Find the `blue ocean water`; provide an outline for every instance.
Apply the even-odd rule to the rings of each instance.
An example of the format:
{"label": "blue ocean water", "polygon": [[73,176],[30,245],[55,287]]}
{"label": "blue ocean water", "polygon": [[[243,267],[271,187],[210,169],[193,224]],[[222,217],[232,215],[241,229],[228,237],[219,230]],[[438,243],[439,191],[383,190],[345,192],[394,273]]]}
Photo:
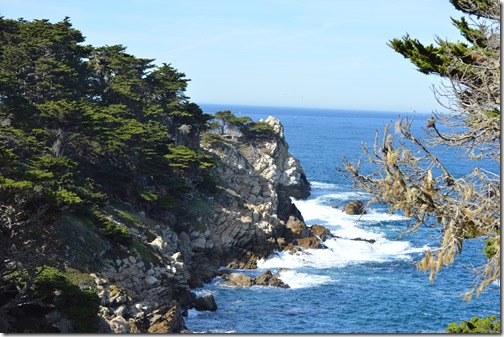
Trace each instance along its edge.
{"label": "blue ocean water", "polygon": [[[202,109],[208,113],[230,109],[235,115],[246,115],[255,120],[264,119],[271,115],[281,120],[291,153],[299,159],[312,186],[312,195],[306,200],[294,200],[308,225],[321,224],[343,239],[326,241],[327,250],[310,250],[308,254],[293,255],[277,253],[260,262],[258,270],[239,271],[253,276],[260,275],[266,268],[275,271],[281,268],[289,268],[281,274],[282,281],[290,285],[289,289],[261,287],[235,288],[218,285],[219,278],[195,291],[200,294],[212,292],[219,308],[216,312],[199,312],[191,309],[186,320],[189,329],[195,332],[231,333],[443,333],[449,322],[458,322],[477,316],[500,315],[500,286],[494,283],[488,291],[468,303],[459,296],[469,290],[474,274],[462,265],[477,264],[485,259],[478,240],[465,241],[463,252],[454,265],[442,270],[432,284],[427,275],[415,268],[414,263],[420,260],[426,247],[436,247],[436,230],[426,228],[416,233],[399,238],[399,233],[406,228],[407,219],[400,215],[389,215],[384,205],[373,205],[369,211],[359,222],[332,206],[342,206],[351,199],[370,200],[369,195],[353,189],[352,183],[335,170],[344,156],[353,161],[363,156],[361,145],[364,141],[372,146],[377,129],[380,133],[388,122],[397,120],[398,113],[380,112],[201,104]],[[456,174],[468,173],[475,164],[462,162],[453,150],[439,154]],[[413,131],[420,135],[429,114],[418,114],[414,116]],[[375,244],[347,239],[357,237],[376,240]],[[486,162],[487,167],[498,173],[498,164]]]}

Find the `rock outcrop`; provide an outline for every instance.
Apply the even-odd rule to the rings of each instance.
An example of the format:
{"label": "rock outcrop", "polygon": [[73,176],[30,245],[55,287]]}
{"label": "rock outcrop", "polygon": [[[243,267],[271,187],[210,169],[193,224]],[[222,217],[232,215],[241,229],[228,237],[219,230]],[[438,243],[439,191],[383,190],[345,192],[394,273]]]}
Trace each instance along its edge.
{"label": "rock outcrop", "polygon": [[284,288],[288,288],[290,287],[281,280],[279,275],[280,271],[274,274],[270,270],[266,270],[261,276],[251,277],[242,273],[238,273],[234,272],[227,274],[223,274],[223,280],[221,284],[229,286],[238,287],[249,287],[254,285],[261,286],[268,286]]}
{"label": "rock outcrop", "polygon": [[307,198],[310,194],[310,186],[298,160],[288,152],[288,145],[285,139],[281,123],[273,117],[268,117],[265,122],[269,124],[275,132],[273,136],[267,139],[251,139],[227,140],[221,143],[206,146],[207,150],[217,156],[223,164],[219,169],[218,175],[223,184],[221,192],[213,200],[215,218],[207,222],[210,235],[205,242],[210,242],[211,249],[204,249],[195,253],[202,256],[212,256],[219,259],[219,264],[231,268],[254,268],[258,259],[264,258],[276,249],[281,250],[296,237],[286,225],[290,218],[302,222],[302,217],[290,198]]}
{"label": "rock outcrop", "polygon": [[[317,227],[307,228],[300,213],[290,199],[310,196],[310,186],[298,160],[289,153],[282,126],[277,119],[270,117],[265,121],[276,131],[269,139],[225,138],[222,143],[205,145],[205,149],[217,158],[220,163],[214,175],[219,187],[215,194],[198,198],[191,223],[178,224],[178,217],[166,218],[166,225],[158,221],[154,222],[143,213],[135,215],[140,221],[129,227],[135,239],[151,252],[147,260],[144,252],[134,250],[122,258],[104,259],[101,271],[94,274],[97,292],[101,299],[100,314],[106,330],[120,333],[137,332],[173,332],[186,330],[183,320],[184,311],[189,308],[200,310],[217,310],[217,304],[211,294],[198,298],[189,290],[212,280],[219,272],[218,267],[254,269],[259,259],[264,258],[275,250],[292,249],[297,241],[304,247],[304,238],[311,244],[305,248],[323,247],[315,236],[323,240],[329,234]],[[289,287],[268,270],[261,276],[251,278],[244,274],[234,273],[224,276],[229,285],[246,287],[254,285]],[[172,228],[183,228],[177,232]]]}
{"label": "rock outcrop", "polygon": [[344,211],[346,214],[353,215],[361,215],[366,213],[365,209],[365,205],[359,200],[355,200],[348,202],[344,207]]}

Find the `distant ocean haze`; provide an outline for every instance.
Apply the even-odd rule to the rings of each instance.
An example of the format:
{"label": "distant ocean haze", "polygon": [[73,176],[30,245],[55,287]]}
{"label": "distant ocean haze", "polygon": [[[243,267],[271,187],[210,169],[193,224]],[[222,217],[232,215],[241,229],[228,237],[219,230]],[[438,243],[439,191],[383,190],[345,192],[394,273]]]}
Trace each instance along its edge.
{"label": "distant ocean haze", "polygon": [[[199,294],[213,292],[219,308],[214,312],[199,312],[191,310],[186,320],[189,329],[195,332],[276,333],[442,333],[450,322],[458,322],[476,316],[500,315],[500,287],[495,284],[478,298],[465,303],[459,295],[469,290],[472,278],[471,271],[459,264],[481,261],[485,258],[479,240],[469,240],[464,243],[463,253],[455,264],[441,272],[434,283],[429,282],[427,274],[418,271],[413,264],[421,259],[426,248],[436,247],[437,230],[425,228],[416,233],[399,238],[398,234],[407,227],[407,218],[400,214],[389,214],[386,205],[372,204],[360,221],[356,221],[358,217],[345,214],[341,209],[350,200],[368,201],[372,196],[353,189],[352,183],[337,172],[336,168],[343,156],[353,161],[364,156],[360,145],[365,142],[372,147],[377,129],[381,133],[386,123],[397,120],[398,113],[317,109],[199,104],[207,114],[230,109],[236,116],[245,115],[256,121],[272,115],[282,121],[290,152],[299,159],[312,186],[312,195],[306,200],[293,200],[308,225],[322,224],[339,238],[329,239],[324,243],[329,249],[319,250],[314,249],[292,255],[284,252],[277,252],[259,262],[258,270],[239,270],[252,276],[260,275],[266,268],[275,272],[283,268],[288,268],[280,272],[281,279],[289,285],[289,289],[254,286],[250,288],[236,288],[219,285],[219,278],[197,290]],[[439,156],[459,175],[468,173],[475,164],[462,162],[453,151],[440,151]],[[412,130],[420,135],[429,114],[416,114]],[[355,238],[374,239],[375,243],[351,240]],[[488,163],[488,169],[498,170],[498,164]],[[411,112],[402,115],[413,117]]]}

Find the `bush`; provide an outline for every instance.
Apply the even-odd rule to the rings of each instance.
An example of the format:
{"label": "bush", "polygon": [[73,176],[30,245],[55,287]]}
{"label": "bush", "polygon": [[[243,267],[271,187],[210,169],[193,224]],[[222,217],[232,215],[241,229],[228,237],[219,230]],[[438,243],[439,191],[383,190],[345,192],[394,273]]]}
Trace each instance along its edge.
{"label": "bush", "polygon": [[273,127],[269,124],[265,122],[255,122],[257,123],[253,123],[242,129],[242,133],[247,137],[249,138],[253,138],[268,139],[274,136],[275,133]]}
{"label": "bush", "polygon": [[68,277],[57,269],[52,267],[44,266],[37,269],[37,275],[34,281],[31,295],[36,298],[43,298],[53,302],[56,308],[69,319],[73,321],[76,332],[87,333],[98,332],[97,316],[100,302],[98,295],[91,290],[82,290],[76,285],[71,283]]}
{"label": "bush", "polygon": [[208,133],[204,133],[201,138],[201,142],[204,144],[207,144],[211,146],[220,145],[226,145],[226,142],[223,137],[216,133],[206,132]]}
{"label": "bush", "polygon": [[449,324],[446,330],[449,333],[501,333],[500,324],[500,320],[496,320],[496,315],[485,318],[481,318],[476,316],[472,317],[470,321],[463,321],[458,324],[453,322]]}

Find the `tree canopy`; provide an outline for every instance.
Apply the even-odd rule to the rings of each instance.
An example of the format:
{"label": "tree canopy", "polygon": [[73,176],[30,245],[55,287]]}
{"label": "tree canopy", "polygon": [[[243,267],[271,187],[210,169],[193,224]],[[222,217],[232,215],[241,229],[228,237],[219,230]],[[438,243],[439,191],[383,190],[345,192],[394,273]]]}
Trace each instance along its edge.
{"label": "tree canopy", "polygon": [[[0,236],[2,244],[0,272],[6,273],[8,261],[29,265],[31,260],[40,265],[41,261],[32,256],[43,257],[50,249],[50,227],[61,213],[70,211],[88,215],[102,225],[101,229],[110,234],[115,231],[127,240],[129,234],[117,231],[113,224],[108,224],[100,208],[111,198],[139,205],[159,214],[172,207],[177,200],[183,201],[185,193],[195,188],[213,166],[213,159],[199,148],[200,133],[206,129],[210,117],[184,95],[189,80],[170,64],[155,65],[151,59],[138,58],[127,53],[125,47],[120,45],[97,47],[84,44],[84,38],[80,31],[73,28],[68,18],[56,23],[45,20],[14,20],[0,17]],[[21,250],[29,252],[21,262]],[[40,240],[32,240],[34,233],[39,233]]]}
{"label": "tree canopy", "polygon": [[485,159],[500,163],[500,5],[498,0],[450,0],[454,7],[463,12],[467,16],[452,21],[464,40],[453,42],[436,37],[436,45],[425,45],[408,35],[390,41],[389,46],[412,62],[421,73],[439,75],[445,81],[433,91],[447,112],[434,112],[426,125],[426,140],[412,133],[410,119],[400,119],[395,126],[395,135],[391,132],[392,126],[387,126],[382,137],[377,137],[373,148],[364,147],[367,158],[376,170],[371,174],[361,174],[359,164],[344,161],[343,166],[360,188],[368,191],[374,195],[373,201],[387,203],[391,212],[402,211],[411,218],[410,231],[416,231],[423,225],[434,226],[439,229],[440,241],[439,248],[426,251],[425,256],[417,265],[420,270],[429,271],[432,282],[442,268],[453,263],[457,255],[461,253],[465,240],[479,238],[487,258],[484,265],[474,267],[475,279],[472,289],[464,295],[469,300],[474,293],[479,294],[500,277],[500,172],[490,170],[480,165],[463,176],[452,175],[449,163],[443,163],[435,154],[435,147],[453,148],[461,151],[463,158],[477,161]]}

